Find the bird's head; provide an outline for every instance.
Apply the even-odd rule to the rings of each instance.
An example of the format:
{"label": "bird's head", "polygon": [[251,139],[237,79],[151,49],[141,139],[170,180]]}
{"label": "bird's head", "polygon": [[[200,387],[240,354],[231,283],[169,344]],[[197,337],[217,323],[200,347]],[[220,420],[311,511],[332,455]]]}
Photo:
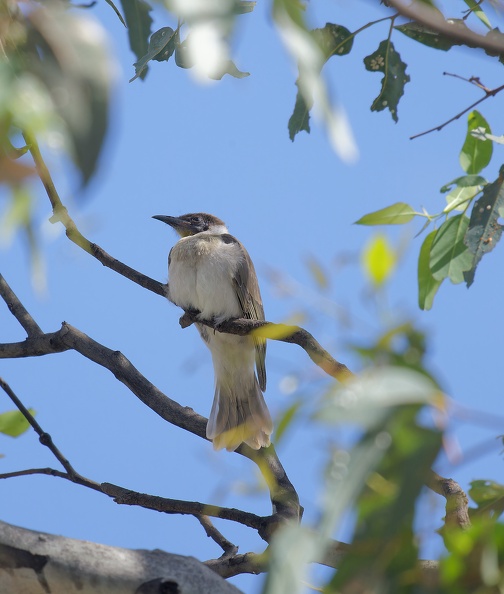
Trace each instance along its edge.
{"label": "bird's head", "polygon": [[199,233],[206,232],[220,234],[228,232],[224,222],[220,219],[210,214],[204,213],[189,213],[179,217],[175,217],[163,215],[156,215],[151,218],[159,220],[171,226],[181,237],[185,237],[195,235]]}

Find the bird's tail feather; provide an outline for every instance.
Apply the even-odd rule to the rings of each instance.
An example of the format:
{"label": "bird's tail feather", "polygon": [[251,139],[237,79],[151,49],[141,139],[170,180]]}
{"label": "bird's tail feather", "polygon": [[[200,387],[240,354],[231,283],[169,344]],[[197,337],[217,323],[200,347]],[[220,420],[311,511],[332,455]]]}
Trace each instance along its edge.
{"label": "bird's tail feather", "polygon": [[213,441],[214,450],[225,448],[229,451],[233,451],[243,442],[256,450],[270,445],[270,435],[273,430],[272,420],[257,380],[254,375],[252,382],[238,386],[234,385],[232,389],[224,383],[217,381],[213,404],[206,431],[207,437]]}

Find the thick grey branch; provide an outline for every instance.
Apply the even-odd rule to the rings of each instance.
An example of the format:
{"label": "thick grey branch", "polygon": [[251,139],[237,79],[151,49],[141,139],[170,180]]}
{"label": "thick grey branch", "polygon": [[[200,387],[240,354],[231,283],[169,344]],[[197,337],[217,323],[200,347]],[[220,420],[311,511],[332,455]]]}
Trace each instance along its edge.
{"label": "thick grey branch", "polygon": [[0,275],[0,296],[3,298],[9,309],[24,329],[29,337],[33,337],[43,335],[43,331],[41,329],[24,307],[1,274]]}

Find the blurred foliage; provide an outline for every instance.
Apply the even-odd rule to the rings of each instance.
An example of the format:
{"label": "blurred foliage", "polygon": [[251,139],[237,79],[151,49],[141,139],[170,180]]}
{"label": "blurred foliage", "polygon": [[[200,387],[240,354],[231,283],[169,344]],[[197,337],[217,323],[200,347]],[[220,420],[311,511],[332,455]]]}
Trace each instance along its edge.
{"label": "blurred foliage", "polygon": [[[18,410],[14,410],[0,413],[0,433],[13,437],[18,437],[29,429],[30,426],[24,415]],[[33,416],[37,413],[32,409],[28,409]]]}

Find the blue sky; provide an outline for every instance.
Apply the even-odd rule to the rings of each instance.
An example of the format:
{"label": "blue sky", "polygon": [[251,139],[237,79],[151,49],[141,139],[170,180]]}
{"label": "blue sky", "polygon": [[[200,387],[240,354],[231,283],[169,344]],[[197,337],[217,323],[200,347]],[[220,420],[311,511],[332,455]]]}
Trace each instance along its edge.
{"label": "blue sky", "polygon": [[[218,215],[247,248],[257,267],[267,319],[278,323],[303,313],[302,323],[339,359],[356,371],[360,365],[349,343],[369,343],[388,325],[411,319],[429,334],[427,364],[459,406],[484,413],[479,422],[450,420],[447,453],[439,460],[438,471],[459,481],[464,489],[475,478],[502,480],[502,444],[495,438],[502,433],[500,370],[502,355],[499,291],[503,289],[501,246],[481,261],[472,289],[444,283],[429,313],[417,308],[416,263],[422,238],[414,238],[422,223],[386,230],[393,245],[403,247],[399,267],[383,295],[372,296],[358,260],[363,246],[377,230],[351,224],[363,214],[400,200],[437,213],[445,207],[439,187],[463,173],[457,158],[466,133],[466,116],[441,131],[410,142],[408,137],[447,120],[481,96],[479,89],[441,74],[446,70],[465,77],[478,76],[489,88],[501,85],[503,64],[461,49],[441,53],[418,46],[398,32],[392,38],[412,77],[399,106],[399,123],[395,125],[388,112],[372,113],[369,108],[379,90],[381,75],[367,72],[361,62],[388,34],[388,22],[359,34],[349,57],[331,60],[326,67],[333,96],[345,107],[361,154],[357,164],[346,166],[332,152],[323,129],[312,120],[312,134],[300,133],[293,144],[288,137],[287,122],[294,104],[296,72],[271,22],[269,4],[259,4],[253,13],[238,18],[233,57],[239,69],[252,73],[242,81],[229,77],[203,87],[172,63],[153,63],[145,82],[127,83],[134,72],[125,30],[105,2],[92,10],[108,29],[120,71],[111,106],[111,127],[97,177],[83,195],[76,195],[57,157],[46,154],[63,198],[83,233],[118,259],[156,279],[167,280],[167,253],[177,238],[169,228],[152,219],[151,215],[206,211]],[[249,461],[225,452],[214,453],[209,444],[161,421],[108,373],[73,352],[29,360],[1,361],[0,373],[24,402],[36,409],[39,422],[80,473],[95,480],[111,482],[146,493],[242,508],[264,515],[270,513],[268,494],[258,490],[258,473]],[[47,271],[45,293],[33,291],[27,249],[20,236],[0,251],[2,273],[44,331],[56,331],[63,319],[108,347],[122,351],[143,374],[170,397],[208,416],[213,394],[213,374],[210,357],[194,329],[180,330],[178,308],[106,269],[68,241],[60,229],[47,223],[51,208],[39,186],[34,214]],[[205,559],[221,555],[194,519],[117,506],[108,498],[54,478],[35,476],[2,482],[3,520],[34,529],[118,546],[166,550]],[[279,455],[300,496],[308,522],[316,517],[320,474],[325,460],[327,439],[303,423],[295,424],[279,446]],[[275,416],[297,397],[309,399],[324,380],[298,346],[269,342],[267,402]],[[31,432],[15,440],[0,436],[1,472],[30,467],[57,465]],[[336,2],[309,7],[316,27],[334,21],[353,30],[385,13],[366,2]],[[439,538],[433,534],[444,514],[441,501],[429,494],[421,534],[426,556],[439,548]],[[219,522],[226,537],[240,545],[240,551],[261,550],[262,542],[250,530]],[[0,307],[1,341],[23,341],[24,333],[5,307]],[[480,105],[495,135],[503,134],[500,96]],[[330,288],[321,294],[306,264],[315,257],[330,279]],[[246,592],[259,592],[263,577],[241,576],[232,581]],[[495,146],[493,162],[482,174],[493,181],[502,162],[502,146]],[[297,381],[298,390],[291,395],[281,388],[285,376]],[[157,14],[154,29],[168,25]]]}

